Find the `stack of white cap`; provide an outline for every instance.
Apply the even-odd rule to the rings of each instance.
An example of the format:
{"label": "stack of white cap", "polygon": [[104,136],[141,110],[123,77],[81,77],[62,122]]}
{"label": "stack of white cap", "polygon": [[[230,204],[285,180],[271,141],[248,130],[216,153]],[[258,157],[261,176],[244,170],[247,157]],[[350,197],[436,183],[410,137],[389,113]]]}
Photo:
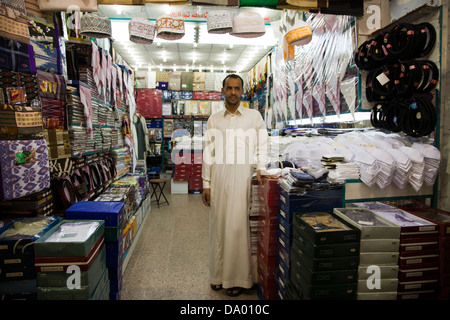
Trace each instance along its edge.
{"label": "stack of white cap", "polygon": [[415,191],[419,191],[423,185],[424,179],[424,173],[425,167],[424,158],[422,154],[419,150],[414,149],[410,147],[403,146],[399,150],[409,156],[411,160],[412,166],[410,172],[409,179],[409,183]]}
{"label": "stack of white cap", "polygon": [[377,159],[380,170],[377,175],[376,185],[381,189],[383,189],[391,184],[394,178],[395,169],[396,163],[393,157],[387,152],[381,149],[377,148],[373,148],[371,154]]}
{"label": "stack of white cap", "polygon": [[425,166],[424,181],[428,186],[432,186],[434,184],[438,174],[441,157],[440,151],[434,146],[427,144],[417,143],[413,143],[412,148],[420,151],[424,157]]}
{"label": "stack of white cap", "polygon": [[409,172],[412,166],[411,160],[408,155],[402,152],[397,149],[386,149],[387,152],[395,159],[396,163],[396,167],[393,179],[393,183],[400,189],[404,189],[409,181]]}

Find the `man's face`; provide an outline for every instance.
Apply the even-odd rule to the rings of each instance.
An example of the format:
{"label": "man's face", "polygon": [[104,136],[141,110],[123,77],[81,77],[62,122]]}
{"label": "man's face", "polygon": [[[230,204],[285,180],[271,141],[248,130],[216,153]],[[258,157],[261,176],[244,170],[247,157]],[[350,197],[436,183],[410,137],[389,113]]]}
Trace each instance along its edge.
{"label": "man's face", "polygon": [[230,106],[234,106],[239,105],[240,101],[240,98],[243,93],[243,90],[241,80],[238,78],[228,78],[225,83],[225,85],[223,89],[222,87],[222,92],[224,95],[226,104]]}

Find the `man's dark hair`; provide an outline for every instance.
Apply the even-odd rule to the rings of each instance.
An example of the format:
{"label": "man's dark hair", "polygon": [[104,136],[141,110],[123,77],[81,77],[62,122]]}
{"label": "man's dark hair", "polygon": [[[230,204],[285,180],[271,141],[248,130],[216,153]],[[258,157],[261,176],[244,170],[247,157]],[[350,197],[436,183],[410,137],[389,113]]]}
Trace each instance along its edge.
{"label": "man's dark hair", "polygon": [[229,78],[240,79],[242,84],[242,89],[244,86],[244,82],[243,80],[239,75],[235,74],[230,74],[226,76],[223,81],[223,89],[225,86],[226,80]]}

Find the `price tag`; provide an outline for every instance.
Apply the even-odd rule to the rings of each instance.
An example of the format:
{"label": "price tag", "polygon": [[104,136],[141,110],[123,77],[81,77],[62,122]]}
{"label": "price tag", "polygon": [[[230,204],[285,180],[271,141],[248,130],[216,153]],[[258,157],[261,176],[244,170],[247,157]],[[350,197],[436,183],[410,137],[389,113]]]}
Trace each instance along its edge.
{"label": "price tag", "polygon": [[390,81],[390,80],[385,73],[381,73],[381,74],[376,77],[376,78],[381,85],[384,85]]}

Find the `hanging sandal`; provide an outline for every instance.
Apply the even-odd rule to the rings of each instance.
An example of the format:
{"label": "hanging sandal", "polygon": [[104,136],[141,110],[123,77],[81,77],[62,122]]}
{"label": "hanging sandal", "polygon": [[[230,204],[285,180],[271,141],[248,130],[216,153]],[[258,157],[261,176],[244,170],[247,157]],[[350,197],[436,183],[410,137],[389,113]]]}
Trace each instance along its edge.
{"label": "hanging sandal", "polygon": [[243,288],[238,287],[234,287],[234,288],[227,289],[227,292],[228,296],[232,297],[236,297],[240,295],[243,291]]}
{"label": "hanging sandal", "polygon": [[222,285],[218,284],[220,285],[215,285],[211,284],[211,289],[215,291],[221,290],[222,289]]}

